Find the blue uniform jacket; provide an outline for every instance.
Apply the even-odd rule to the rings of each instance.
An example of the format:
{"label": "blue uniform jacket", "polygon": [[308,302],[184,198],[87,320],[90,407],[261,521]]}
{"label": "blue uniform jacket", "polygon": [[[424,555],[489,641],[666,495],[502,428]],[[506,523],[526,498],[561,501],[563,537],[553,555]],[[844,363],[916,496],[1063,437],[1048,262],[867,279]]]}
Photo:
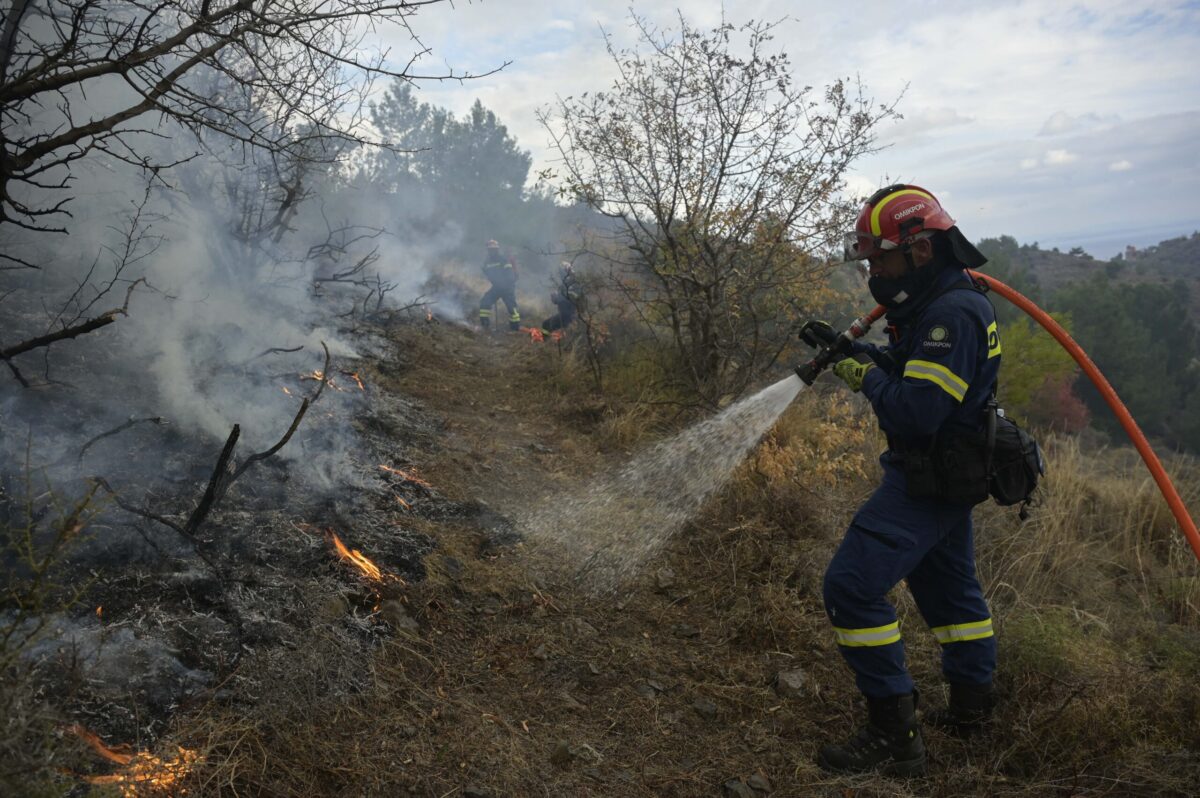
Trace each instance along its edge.
{"label": "blue uniform jacket", "polygon": [[955,427],[973,431],[981,429],[983,408],[996,387],[1000,364],[1001,347],[993,308],[989,300],[977,290],[945,290],[957,284],[970,285],[969,278],[961,269],[950,267],[940,274],[930,292],[944,291],[916,313],[888,313],[888,346],[858,343],[854,351],[867,353],[880,368],[871,369],[865,376],[861,392],[870,400],[882,430],[889,436],[889,450],[881,457],[886,481],[898,479],[903,483],[897,452],[916,446],[928,448],[935,434],[950,434]]}

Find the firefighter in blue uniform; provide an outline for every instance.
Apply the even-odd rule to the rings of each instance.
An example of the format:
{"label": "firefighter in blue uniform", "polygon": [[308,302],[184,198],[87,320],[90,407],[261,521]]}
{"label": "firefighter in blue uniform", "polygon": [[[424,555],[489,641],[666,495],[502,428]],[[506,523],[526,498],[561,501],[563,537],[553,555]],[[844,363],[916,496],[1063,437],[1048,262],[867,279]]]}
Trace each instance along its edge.
{"label": "firefighter in blue uniform", "polygon": [[927,723],[962,733],[978,727],[991,713],[996,651],[990,614],[975,572],[971,501],[948,500],[930,457],[958,435],[980,434],[986,405],[995,394],[1001,351],[993,307],[963,269],[980,267],[985,261],[932,194],[914,185],[893,185],[868,199],[847,242],[848,258],[869,261],[871,294],[887,309],[889,345],[856,344],[852,355],[834,364],[833,373],[869,400],[889,443],[881,458],[883,482],[856,514],[824,577],[824,602],[839,648],[868,703],[868,723],[844,744],[823,746],[817,761],[826,770],[849,773],[879,771],[901,776],[924,773],[925,749],[916,715],[918,694],[905,663],[903,635],[886,593],[903,579],[942,650],[942,671],[950,686],[949,706],[924,716]]}
{"label": "firefighter in blue uniform", "polygon": [[573,322],[582,299],[582,288],[570,262],[565,261],[560,264],[554,284],[554,289],[550,295],[551,302],[556,306],[557,313],[542,321],[541,332],[545,335],[550,335],[566,328]]}
{"label": "firefighter in blue uniform", "polygon": [[518,275],[516,265],[512,258],[507,258],[502,254],[499,243],[495,240],[488,240],[486,247],[486,254],[481,269],[491,284],[490,288],[481,298],[479,304],[479,315],[481,328],[489,329],[495,304],[502,299],[509,314],[509,330],[514,331],[519,330],[521,318],[517,304],[515,291]]}

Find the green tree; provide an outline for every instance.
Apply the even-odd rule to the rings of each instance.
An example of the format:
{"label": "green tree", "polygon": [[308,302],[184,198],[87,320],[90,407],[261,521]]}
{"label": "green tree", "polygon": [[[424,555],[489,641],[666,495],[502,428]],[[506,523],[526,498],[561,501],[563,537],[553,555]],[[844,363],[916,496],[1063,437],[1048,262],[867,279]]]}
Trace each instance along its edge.
{"label": "green tree", "polygon": [[[1115,283],[1098,274],[1095,278],[1063,290],[1054,297],[1055,306],[1070,312],[1075,324],[1075,336],[1119,394],[1141,426],[1149,432],[1178,440],[1195,427],[1187,413],[1190,395],[1196,390],[1196,371],[1191,365],[1197,354],[1197,333],[1186,312],[1190,298],[1187,286],[1180,281],[1173,286]],[[1116,432],[1118,426],[1097,391],[1089,387],[1080,393],[1104,428]]]}
{"label": "green tree", "polygon": [[[988,263],[980,270],[985,274],[996,278],[1036,303],[1040,303],[1042,292],[1036,276],[1029,268],[1022,264],[1022,246],[1011,236],[1004,235],[997,238],[989,238],[979,241],[977,245],[980,251],[988,258]],[[993,301],[996,310],[997,318],[1001,324],[1011,323],[1026,316],[1019,308],[1004,300]]]}
{"label": "green tree", "polygon": [[376,190],[392,194],[412,193],[426,196],[433,207],[432,219],[455,221],[464,231],[463,257],[477,257],[483,242],[489,238],[502,239],[507,247],[534,250],[544,242],[528,240],[531,231],[543,228],[532,217],[546,214],[549,209],[544,202],[526,203],[526,183],[532,161],[529,152],[522,150],[495,113],[476,101],[465,118],[460,120],[447,110],[418,100],[410,83],[396,82],[371,109],[371,121],[391,148],[366,155],[357,176]]}
{"label": "green tree", "polygon": [[[1023,316],[1000,325],[1001,341],[1004,353],[1000,376],[1000,401],[1004,407],[1022,417],[1028,417],[1043,387],[1049,383],[1058,384],[1075,373],[1076,365],[1072,358],[1053,337],[1028,317]],[[1050,314],[1058,323],[1069,331],[1072,323],[1070,317],[1064,314]]]}

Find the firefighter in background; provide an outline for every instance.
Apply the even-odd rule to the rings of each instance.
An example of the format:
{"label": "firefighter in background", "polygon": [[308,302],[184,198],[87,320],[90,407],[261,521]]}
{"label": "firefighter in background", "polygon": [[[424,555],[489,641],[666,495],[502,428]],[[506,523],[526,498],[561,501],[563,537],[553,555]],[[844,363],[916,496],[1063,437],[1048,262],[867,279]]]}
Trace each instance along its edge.
{"label": "firefighter in background", "polygon": [[577,313],[582,296],[582,288],[570,262],[564,262],[560,264],[554,284],[554,289],[550,295],[551,302],[556,306],[558,312],[542,322],[541,331],[545,336],[564,329],[572,323]]}
{"label": "firefighter in background", "polygon": [[852,355],[833,365],[834,374],[868,398],[888,441],[881,484],[854,517],[824,576],[824,602],[839,648],[868,704],[868,723],[843,745],[825,745],[817,760],[825,770],[847,773],[880,771],[898,776],[924,773],[926,754],[916,713],[919,695],[906,665],[901,630],[887,592],[903,579],[941,647],[942,672],[950,687],[948,707],[922,715],[927,723],[961,734],[976,728],[991,715],[996,652],[991,616],[976,574],[970,501],[953,501],[955,476],[932,466],[940,447],[982,432],[985,410],[997,387],[1001,350],[992,304],[964,271],[986,262],[931,193],[912,185],[893,185],[874,194],[861,209],[854,232],[847,236],[848,259],[869,261],[869,288],[876,301],[887,307],[889,346],[856,343]]}
{"label": "firefighter in background", "polygon": [[485,329],[490,327],[494,307],[498,300],[502,300],[509,315],[509,330],[514,331],[519,330],[521,318],[517,304],[515,291],[518,275],[517,268],[514,260],[503,255],[497,240],[488,240],[487,252],[481,269],[492,285],[481,299],[479,305],[480,324]]}

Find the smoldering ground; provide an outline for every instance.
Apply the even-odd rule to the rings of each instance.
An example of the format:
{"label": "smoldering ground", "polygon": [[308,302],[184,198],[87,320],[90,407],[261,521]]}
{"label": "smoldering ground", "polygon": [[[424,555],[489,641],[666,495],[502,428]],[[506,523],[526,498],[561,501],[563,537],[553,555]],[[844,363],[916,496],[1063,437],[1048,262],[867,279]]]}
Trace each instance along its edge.
{"label": "smoldering ground", "polygon": [[[155,145],[179,147],[176,173],[151,176],[124,164],[86,162],[73,167],[68,235],[5,231],[5,246],[43,264],[43,269],[0,272],[1,347],[61,329],[129,303],[106,327],[12,358],[29,387],[7,373],[0,385],[0,521],[11,534],[2,560],[5,589],[17,590],[36,574],[16,545],[24,534],[36,549],[62,530],[57,524],[101,477],[114,493],[97,492],[52,574],[58,589],[39,608],[5,609],[1,621],[26,646],[13,667],[29,676],[60,713],[117,740],[152,740],[181,707],[220,695],[255,701],[272,679],[284,684],[325,672],[345,677],[316,679],[327,689],[354,689],[363,676],[348,665],[399,621],[396,608],[382,621],[378,590],[334,559],[327,534],[335,529],[351,547],[370,552],[384,570],[419,580],[431,541],[404,522],[402,507],[427,504],[437,512],[461,512],[421,485],[380,469],[381,464],[410,467],[408,445],[437,431],[437,422],[416,405],[377,393],[373,368],[396,363],[378,327],[392,316],[364,319],[361,285],[313,286],[318,263],[308,254],[337,228],[372,231],[339,254],[345,263],[379,251],[371,270],[391,288],[380,305],[385,311],[440,297],[427,283],[447,252],[462,244],[461,227],[424,218],[416,201],[338,190],[334,173],[314,176],[310,200],[301,204],[278,240],[238,235],[238,223],[263,205],[237,207],[227,200],[239,192],[263,191],[253,158],[240,165],[229,151],[199,156],[189,132],[176,131]],[[183,525],[204,495],[234,424],[242,431],[228,470],[275,446],[323,380],[326,385],[287,444],[232,485],[195,536],[183,536],[151,516]],[[450,290],[435,306],[440,319],[466,318],[459,295]],[[224,682],[232,667],[253,659],[233,688]],[[295,657],[294,648],[306,639],[322,656]],[[321,645],[311,644],[314,624],[324,630]]]}

